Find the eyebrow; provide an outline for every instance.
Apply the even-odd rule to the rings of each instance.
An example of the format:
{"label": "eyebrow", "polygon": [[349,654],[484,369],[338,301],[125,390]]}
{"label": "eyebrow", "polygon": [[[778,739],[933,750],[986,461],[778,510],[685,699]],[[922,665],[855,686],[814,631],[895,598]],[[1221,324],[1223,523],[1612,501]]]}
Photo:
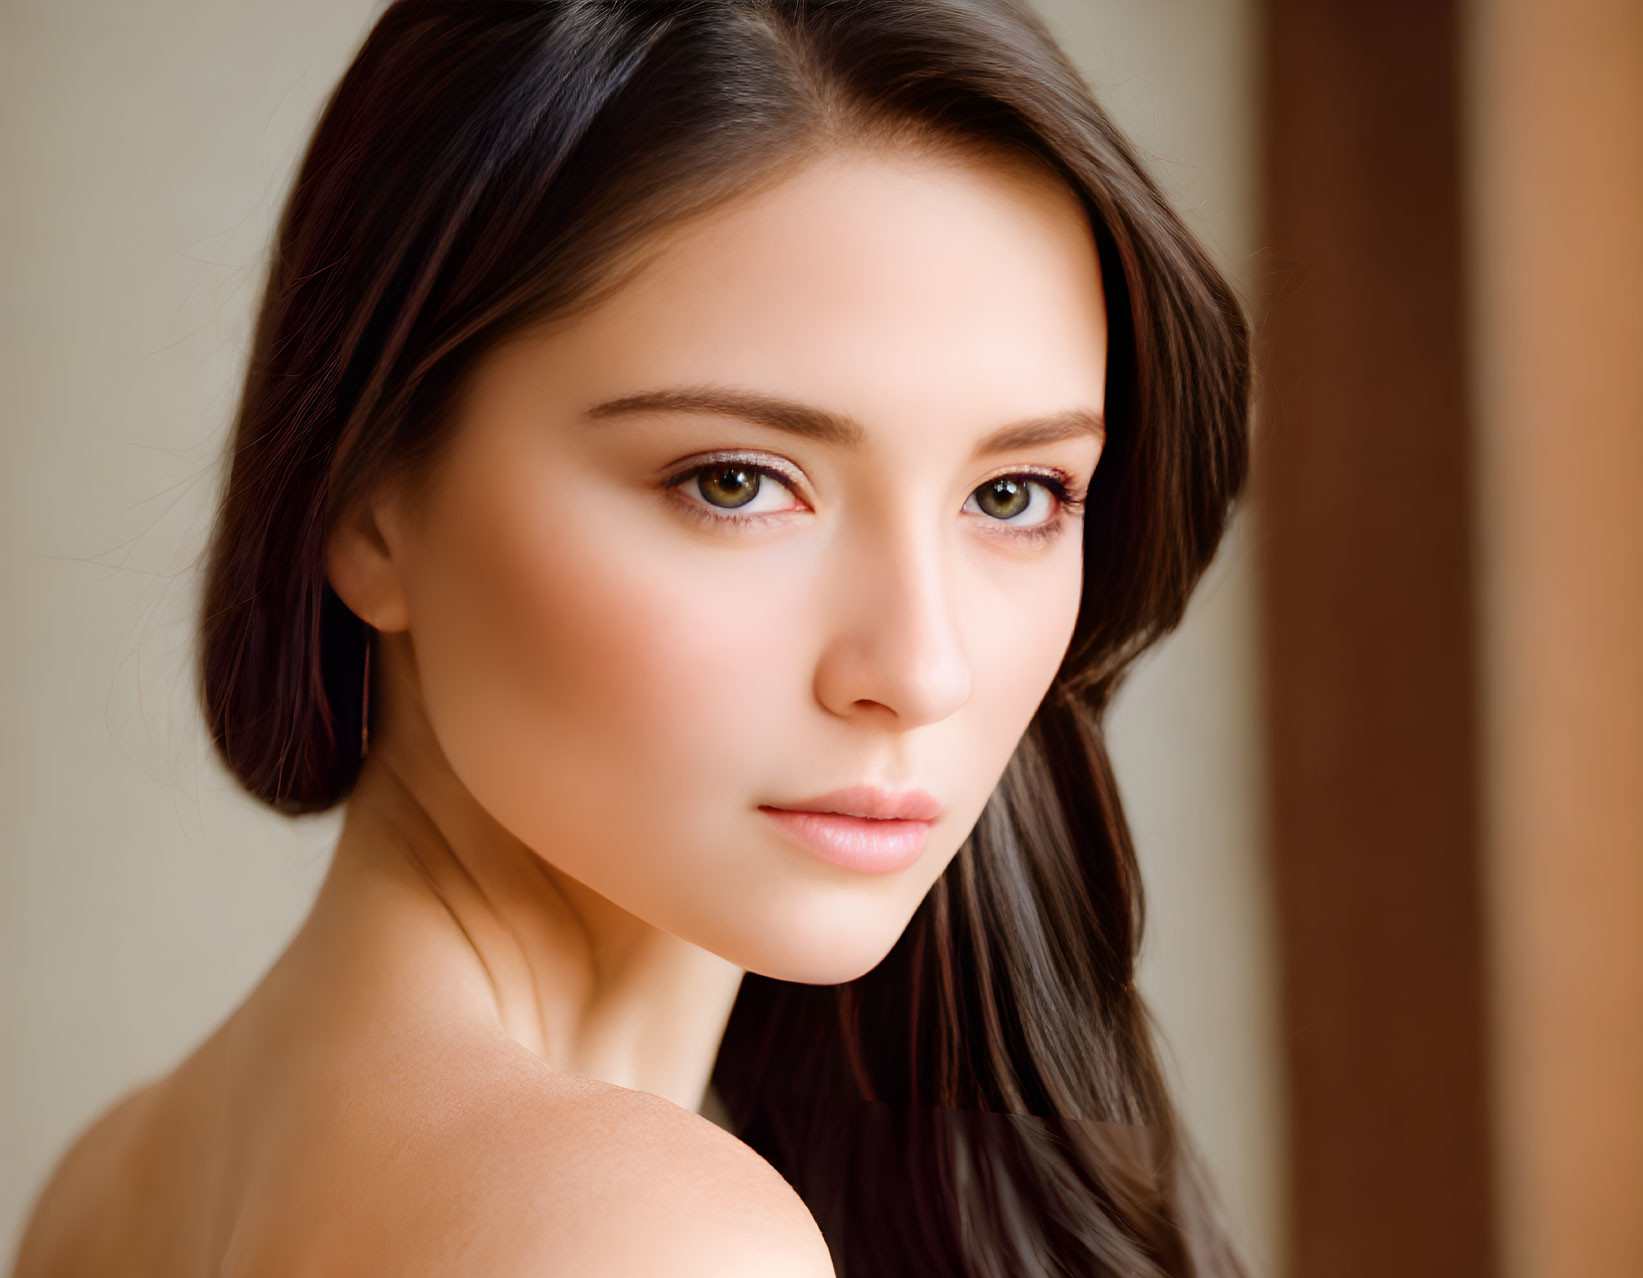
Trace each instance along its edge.
{"label": "eyebrow", "polygon": [[[597,404],[583,414],[585,419],[598,424],[622,417],[663,413],[693,413],[736,418],[827,444],[859,449],[869,436],[865,427],[853,417],[808,404],[736,387],[703,385],[665,388],[626,395]],[[974,456],[978,458],[1089,435],[1105,440],[1105,421],[1101,411],[1080,407],[1015,421],[989,434],[978,443]]]}

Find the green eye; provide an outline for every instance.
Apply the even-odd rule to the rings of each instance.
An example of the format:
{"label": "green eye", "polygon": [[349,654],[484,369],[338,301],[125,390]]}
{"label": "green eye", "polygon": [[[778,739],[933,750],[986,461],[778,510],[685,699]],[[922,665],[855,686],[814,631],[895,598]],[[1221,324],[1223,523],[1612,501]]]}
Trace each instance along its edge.
{"label": "green eye", "polygon": [[754,524],[793,513],[793,509],[756,511],[740,514],[729,513],[747,506],[766,492],[765,476],[797,497],[792,479],[776,468],[734,458],[719,458],[687,468],[666,481],[664,486],[693,518],[710,525]]}
{"label": "green eye", "polygon": [[[971,495],[978,511],[999,527],[998,533],[1021,545],[1034,546],[1048,542],[1059,536],[1084,505],[1084,498],[1071,495],[1070,480],[1060,475],[1042,472],[1022,472],[997,477],[973,491]],[[1010,522],[1031,506],[1031,491],[1035,486],[1053,497],[1054,510],[1049,516],[1034,524],[1014,524]]]}
{"label": "green eye", "polygon": [[764,471],[741,464],[722,465],[716,464],[695,472],[697,491],[712,504],[733,508],[745,505],[758,495]]}
{"label": "green eye", "polygon": [[1011,519],[1025,511],[1031,504],[1029,484],[1016,482],[1016,477],[1005,476],[994,480],[976,490],[980,505],[985,513],[1002,520]]}

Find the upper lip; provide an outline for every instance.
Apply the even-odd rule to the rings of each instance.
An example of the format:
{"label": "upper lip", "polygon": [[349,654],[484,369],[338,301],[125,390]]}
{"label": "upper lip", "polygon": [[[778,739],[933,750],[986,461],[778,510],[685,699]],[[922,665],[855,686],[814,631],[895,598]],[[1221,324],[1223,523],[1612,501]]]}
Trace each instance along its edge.
{"label": "upper lip", "polygon": [[940,814],[940,805],[929,793],[916,789],[893,790],[869,784],[858,784],[789,803],[766,805],[784,810],[817,812],[880,819],[933,820]]}

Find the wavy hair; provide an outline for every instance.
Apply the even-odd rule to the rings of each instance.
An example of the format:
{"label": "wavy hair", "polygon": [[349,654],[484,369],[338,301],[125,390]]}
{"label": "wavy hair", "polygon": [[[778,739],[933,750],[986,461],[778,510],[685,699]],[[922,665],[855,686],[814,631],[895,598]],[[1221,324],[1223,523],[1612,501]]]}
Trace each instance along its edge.
{"label": "wavy hair", "polygon": [[1155,1058],[1152,1020],[1133,982],[1144,909],[1134,850],[1104,742],[1104,711],[1137,655],[1175,628],[1245,486],[1249,451],[1249,337],[1241,305],[1026,0],[396,0],[381,13],[324,106],[281,213],[233,430],[228,470],[206,555],[199,621],[198,694],[216,751],[247,791],[283,814],[318,812],[344,800],[356,781],[369,630],[328,587],[322,548],[339,514],[383,480],[425,484],[453,433],[467,376],[487,350],[526,325],[567,325],[632,279],[667,228],[772,185],[836,146],[1024,157],[1056,175],[1080,198],[1094,233],[1108,308],[1107,442],[1086,503],[1082,603],[1065,659],[971,834],[882,964],[847,985],[809,986],[746,976],[711,1075],[735,1131],[794,1185],[820,1223],[841,1278],[1236,1275],[1243,1272]]}

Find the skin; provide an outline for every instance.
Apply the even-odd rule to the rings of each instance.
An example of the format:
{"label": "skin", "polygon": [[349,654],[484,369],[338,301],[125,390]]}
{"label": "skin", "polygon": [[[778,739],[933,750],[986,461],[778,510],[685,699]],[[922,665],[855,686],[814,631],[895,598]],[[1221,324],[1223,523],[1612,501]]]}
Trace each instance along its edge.
{"label": "skin", "polygon": [[[35,1220],[41,1258],[50,1220],[153,1221],[155,1194],[169,1204],[144,1254],[176,1275],[199,1271],[176,1238],[219,1258],[287,1256],[290,1213],[310,1222],[303,1255],[448,1255],[452,1239],[482,1237],[490,1272],[623,1272],[622,1263],[684,1274],[704,1250],[721,1271],[831,1273],[809,1213],[771,1167],[697,1113],[743,972],[808,983],[848,982],[881,961],[968,835],[1067,649],[1081,594],[1081,522],[1075,509],[1047,541],[1022,535],[1057,513],[1047,487],[1011,522],[983,509],[975,493],[999,476],[1062,471],[1075,498],[1090,482],[1103,442],[1096,432],[975,457],[978,440],[1025,417],[1104,406],[1106,318],[1093,239],[1078,200],[1050,177],[1000,161],[838,151],[773,188],[670,233],[665,249],[632,284],[569,329],[521,334],[485,359],[423,509],[384,488],[332,534],[326,568],[339,596],[376,629],[371,746],[324,887],[300,933],[243,1006],[174,1074],[122,1102],[66,1159]],[[925,788],[942,806],[920,861],[891,874],[853,873],[810,856],[758,810],[859,781]],[[854,448],[722,415],[674,410],[585,418],[592,405],[661,388],[709,385],[801,401],[860,423]],[[744,508],[731,491],[663,481],[719,449],[779,471]],[[20,1278],[56,1272],[25,1247]],[[751,520],[708,525],[690,510]]]}

